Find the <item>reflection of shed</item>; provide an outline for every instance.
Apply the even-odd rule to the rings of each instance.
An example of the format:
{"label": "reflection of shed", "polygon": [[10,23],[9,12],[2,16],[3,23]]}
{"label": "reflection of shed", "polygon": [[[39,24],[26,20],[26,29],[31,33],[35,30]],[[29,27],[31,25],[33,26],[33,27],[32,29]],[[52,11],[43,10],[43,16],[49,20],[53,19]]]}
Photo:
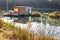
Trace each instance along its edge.
{"label": "reflection of shed", "polygon": [[14,9],[15,14],[16,12],[20,14],[30,14],[32,11],[32,7],[22,6],[15,6]]}
{"label": "reflection of shed", "polygon": [[[15,14],[19,14],[20,17],[22,15],[20,14],[28,15],[32,13],[32,7],[24,6],[14,6],[14,12]],[[26,23],[28,21],[29,17],[21,17],[17,19],[19,20],[18,21],[21,23]]]}

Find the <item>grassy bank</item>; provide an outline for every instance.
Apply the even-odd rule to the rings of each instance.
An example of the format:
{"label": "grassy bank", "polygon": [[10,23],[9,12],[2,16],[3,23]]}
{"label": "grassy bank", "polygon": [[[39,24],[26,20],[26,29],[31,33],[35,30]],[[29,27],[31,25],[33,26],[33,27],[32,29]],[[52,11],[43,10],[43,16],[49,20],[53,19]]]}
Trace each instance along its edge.
{"label": "grassy bank", "polygon": [[14,23],[7,23],[0,19],[0,40],[59,40],[57,38],[49,35],[49,36],[42,34],[38,36],[35,35],[30,32],[27,31],[27,30],[19,28],[14,26]]}

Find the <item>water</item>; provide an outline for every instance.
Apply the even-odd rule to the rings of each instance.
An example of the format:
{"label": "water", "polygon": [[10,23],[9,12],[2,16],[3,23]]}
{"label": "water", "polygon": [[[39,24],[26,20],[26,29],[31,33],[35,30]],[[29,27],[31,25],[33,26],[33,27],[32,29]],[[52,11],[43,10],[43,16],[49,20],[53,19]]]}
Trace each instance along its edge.
{"label": "water", "polygon": [[[15,26],[20,27],[21,29],[25,29],[32,32],[33,34],[38,34],[38,35],[44,33],[46,35],[50,34],[54,36],[57,36],[58,38],[60,38],[60,19],[53,19],[48,17],[48,16],[42,17],[42,16],[41,17],[24,17],[25,18],[21,17],[21,18],[16,18],[17,19],[11,18],[10,20],[9,18],[3,18],[5,22],[13,22],[14,21],[15,22]],[[27,26],[29,24],[27,23],[29,20],[32,20],[32,22],[31,22],[31,26],[29,27],[29,26]],[[23,23],[20,21],[21,20],[23,21]],[[6,19],[8,19],[6,20]],[[15,21],[14,20],[15,20]],[[19,20],[19,21],[18,20]],[[55,31],[54,31],[55,30]]]}

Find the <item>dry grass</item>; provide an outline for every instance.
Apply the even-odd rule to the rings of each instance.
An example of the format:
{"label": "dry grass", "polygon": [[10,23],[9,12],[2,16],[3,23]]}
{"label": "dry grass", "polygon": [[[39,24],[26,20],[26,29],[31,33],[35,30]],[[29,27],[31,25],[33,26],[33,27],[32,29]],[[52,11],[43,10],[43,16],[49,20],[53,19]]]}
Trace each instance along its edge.
{"label": "dry grass", "polygon": [[55,37],[51,36],[47,36],[43,35],[37,36],[33,34],[31,32],[27,32],[24,28],[23,30],[19,28],[15,28],[13,24],[2,22],[4,21],[0,20],[0,40],[59,40]]}

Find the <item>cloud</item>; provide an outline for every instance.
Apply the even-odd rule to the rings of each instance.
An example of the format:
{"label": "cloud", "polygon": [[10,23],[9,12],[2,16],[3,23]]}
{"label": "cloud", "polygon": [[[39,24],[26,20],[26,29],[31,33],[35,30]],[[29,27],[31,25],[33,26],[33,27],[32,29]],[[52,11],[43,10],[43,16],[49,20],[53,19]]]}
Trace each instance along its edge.
{"label": "cloud", "polygon": [[[52,2],[54,1],[50,2],[47,0],[9,0],[9,5],[10,7],[16,5],[14,4],[21,6],[21,5],[26,6],[30,6],[43,8],[58,8],[59,9],[60,8],[59,4],[60,6],[60,3],[58,1],[56,2]],[[5,5],[2,7],[6,7],[6,1],[8,0],[0,0],[0,5]],[[57,4],[57,5],[56,6],[56,4]],[[55,0],[55,1],[56,1],[56,0]]]}

